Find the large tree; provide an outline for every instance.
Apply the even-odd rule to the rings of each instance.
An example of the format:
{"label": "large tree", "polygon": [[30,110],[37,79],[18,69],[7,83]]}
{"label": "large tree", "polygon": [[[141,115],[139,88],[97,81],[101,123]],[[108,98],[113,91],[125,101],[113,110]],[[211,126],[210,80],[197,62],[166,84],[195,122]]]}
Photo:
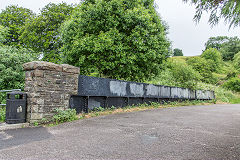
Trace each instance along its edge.
{"label": "large tree", "polygon": [[223,47],[224,43],[228,42],[230,38],[226,36],[219,36],[215,37],[210,37],[206,43],[205,44],[206,49],[214,48],[218,50],[222,48],[220,47]]}
{"label": "large tree", "polygon": [[81,74],[88,74],[92,72],[97,72],[108,77],[113,78],[140,81],[147,79],[149,79],[160,72],[162,61],[168,56],[170,44],[166,36],[166,29],[161,20],[154,7],[153,0],[89,0],[84,2],[83,2],[79,9],[72,16],[71,20],[67,21],[62,29],[63,48],[62,49],[64,60],[64,62],[81,67]]}
{"label": "large tree", "polygon": [[225,21],[225,22],[229,23],[230,27],[233,26],[239,26],[240,24],[240,0],[182,0],[185,2],[190,2],[196,5],[196,13],[194,17],[195,20],[198,21],[202,18],[201,17],[203,11],[207,11],[211,13],[209,19],[209,23],[213,25],[217,24],[222,17]]}
{"label": "large tree", "polygon": [[173,56],[183,56],[183,53],[181,49],[175,48],[173,51]]}
{"label": "large tree", "polygon": [[50,3],[43,8],[38,16],[35,17],[28,21],[27,22],[25,26],[21,31],[21,36],[20,38],[21,42],[25,47],[33,49],[34,51],[43,53],[43,60],[58,63],[60,62],[59,48],[62,46],[61,40],[60,39],[59,28],[66,19],[69,18],[75,6],[69,5],[65,3],[58,4]]}
{"label": "large tree", "polygon": [[6,37],[8,36],[8,28],[4,27],[0,25],[0,46],[4,44],[3,43],[6,41]]}
{"label": "large tree", "polygon": [[19,45],[19,38],[20,34],[19,32],[20,30],[24,25],[27,19],[33,18],[35,14],[30,10],[16,5],[12,5],[7,7],[0,13],[0,25],[1,25],[8,28],[9,32],[8,36],[6,38],[6,42],[5,40],[4,44],[11,45],[15,45],[15,46]]}
{"label": "large tree", "polygon": [[225,61],[232,60],[233,60],[234,55],[238,53],[240,50],[240,39],[237,37],[231,37],[228,42],[224,43],[221,49],[220,50],[222,54],[222,56]]}
{"label": "large tree", "polygon": [[205,43],[206,49],[213,48],[218,49],[222,54],[222,56],[223,60],[227,61],[229,60],[233,60],[234,55],[238,53],[240,50],[240,39],[237,37],[233,37],[220,36],[216,37],[210,37],[208,41],[207,40],[206,45]]}

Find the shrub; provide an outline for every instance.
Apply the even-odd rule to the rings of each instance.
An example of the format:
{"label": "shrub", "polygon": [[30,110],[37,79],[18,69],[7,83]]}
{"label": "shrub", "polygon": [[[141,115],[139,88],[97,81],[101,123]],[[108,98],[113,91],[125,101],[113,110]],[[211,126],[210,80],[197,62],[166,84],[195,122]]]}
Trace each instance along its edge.
{"label": "shrub", "polygon": [[4,122],[5,120],[5,113],[6,111],[5,106],[0,106],[0,122]]}
{"label": "shrub", "polygon": [[236,78],[232,78],[223,84],[223,87],[229,89],[233,91],[240,92],[240,78],[234,77]]}
{"label": "shrub", "polygon": [[[5,89],[23,89],[24,87],[25,73],[24,73],[22,65],[27,62],[33,61],[33,60],[37,59],[34,53],[29,50],[25,49],[17,49],[16,47],[4,46],[0,46],[0,90]],[[0,104],[2,102],[1,98],[0,100]]]}
{"label": "shrub", "polygon": [[4,44],[3,43],[6,41],[6,38],[8,34],[8,28],[4,27],[0,25],[0,46]]}
{"label": "shrub", "polygon": [[146,82],[146,83],[150,83],[160,85],[172,86],[176,86],[176,82],[172,72],[171,69],[167,68],[163,70],[162,70],[159,75],[152,79],[153,80],[147,81]]}
{"label": "shrub", "polygon": [[166,36],[166,28],[155,9],[153,0],[136,1],[116,0],[89,0],[83,2],[79,8],[75,12],[70,20],[66,22],[62,28],[62,35],[63,45],[62,49],[64,62],[81,68],[81,74],[87,75],[97,70],[97,72],[110,78],[138,81],[143,81],[151,78],[159,74],[162,62],[169,56],[170,44]]}
{"label": "shrub", "polygon": [[158,76],[148,83],[152,83],[161,85],[174,86],[188,88],[192,88],[192,89],[196,87],[196,85],[201,78],[200,74],[196,71],[190,66],[184,63],[180,62],[176,63],[177,62],[172,62],[168,61],[165,65],[166,67]]}
{"label": "shrub", "polygon": [[191,66],[192,66],[193,69],[199,72],[202,78],[201,77],[201,81],[208,83],[216,83],[216,79],[213,76],[211,69],[211,64],[208,63],[210,62],[205,59],[201,57],[192,57],[194,58],[190,58],[187,60],[187,64]]}
{"label": "shrub", "polygon": [[171,70],[176,83],[176,86],[181,87],[187,88],[191,88],[193,89],[195,88],[197,83],[201,78],[200,74],[196,71],[190,66],[186,64],[182,63],[173,63],[172,66],[172,70]]}
{"label": "shrub", "polygon": [[234,62],[234,66],[239,72],[240,70],[240,52],[238,52],[234,57],[233,64]]}
{"label": "shrub", "polygon": [[238,98],[236,94],[235,94],[231,91],[220,86],[216,86],[211,84],[202,83],[198,83],[197,85],[197,89],[206,90],[211,90],[215,92],[216,100],[218,101],[225,102],[229,103],[230,102],[234,99]]}
{"label": "shrub", "polygon": [[75,120],[77,120],[76,111],[75,109],[68,109],[64,110],[56,109],[56,113],[53,117],[53,121],[57,124],[65,122],[69,122]]}
{"label": "shrub", "polygon": [[211,66],[212,71],[215,72],[219,69],[220,69],[220,66],[222,62],[222,58],[221,54],[217,49],[211,48],[206,50],[202,53],[201,57],[207,59],[205,60],[210,60],[209,62]]}
{"label": "shrub", "polygon": [[238,72],[234,67],[233,69],[228,71],[227,73],[227,77],[226,75],[225,80],[231,79],[232,78],[237,77],[238,73]]}

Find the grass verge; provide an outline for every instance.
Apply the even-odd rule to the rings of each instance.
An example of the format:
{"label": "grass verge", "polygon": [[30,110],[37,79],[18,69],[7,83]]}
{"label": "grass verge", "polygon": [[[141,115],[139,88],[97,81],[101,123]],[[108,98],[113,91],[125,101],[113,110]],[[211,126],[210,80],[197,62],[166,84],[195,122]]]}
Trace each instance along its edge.
{"label": "grass verge", "polygon": [[5,116],[6,110],[5,106],[0,106],[0,122],[4,122],[5,120]]}
{"label": "grass verge", "polygon": [[226,89],[220,86],[216,86],[211,84],[202,83],[198,83],[197,88],[198,89],[211,90],[215,92],[216,100],[218,102],[222,103],[226,103],[235,104],[240,103],[240,94]]}
{"label": "grass verge", "polygon": [[[77,115],[73,113],[76,113],[75,110],[73,111],[68,110],[67,112],[63,113],[65,111],[61,112],[61,115],[57,114],[55,116],[59,120],[52,122],[47,122],[45,121],[45,125],[51,127],[51,126],[55,126],[61,123],[68,122],[76,120],[89,118],[93,117],[102,116],[113,114],[117,114],[129,112],[143,111],[146,110],[159,108],[177,107],[182,106],[201,105],[209,105],[214,104],[217,102],[214,100],[206,101],[194,100],[193,101],[173,102],[163,104],[155,103],[148,104],[144,104],[133,106],[129,106],[122,108],[117,108],[113,107],[106,109],[100,107],[88,113],[82,113]],[[69,117],[65,120],[67,121],[61,120],[60,122],[59,117]],[[68,113],[71,113],[71,116],[68,115]],[[42,123],[43,125],[44,123],[44,122]]]}

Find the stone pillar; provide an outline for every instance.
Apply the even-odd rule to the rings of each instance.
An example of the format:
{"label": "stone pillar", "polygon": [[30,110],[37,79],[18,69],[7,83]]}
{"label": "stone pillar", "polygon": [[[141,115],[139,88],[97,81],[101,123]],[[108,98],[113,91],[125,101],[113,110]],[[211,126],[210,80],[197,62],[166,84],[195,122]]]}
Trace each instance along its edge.
{"label": "stone pillar", "polygon": [[49,119],[53,116],[55,109],[59,108],[60,109],[67,109],[69,106],[69,99],[71,95],[76,95],[78,90],[78,77],[80,72],[79,68],[65,64],[60,65],[48,62],[38,61],[26,63],[22,66],[26,72],[25,83],[25,87],[24,91],[26,92],[28,97],[27,102],[27,122],[33,123],[41,120],[44,118]]}

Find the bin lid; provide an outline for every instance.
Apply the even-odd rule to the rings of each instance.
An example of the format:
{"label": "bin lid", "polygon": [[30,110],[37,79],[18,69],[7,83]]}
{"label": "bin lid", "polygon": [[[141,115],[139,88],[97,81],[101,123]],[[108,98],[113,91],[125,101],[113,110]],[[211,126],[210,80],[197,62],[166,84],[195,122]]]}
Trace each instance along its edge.
{"label": "bin lid", "polygon": [[7,93],[7,95],[27,95],[25,94],[27,93],[18,91],[15,91]]}

